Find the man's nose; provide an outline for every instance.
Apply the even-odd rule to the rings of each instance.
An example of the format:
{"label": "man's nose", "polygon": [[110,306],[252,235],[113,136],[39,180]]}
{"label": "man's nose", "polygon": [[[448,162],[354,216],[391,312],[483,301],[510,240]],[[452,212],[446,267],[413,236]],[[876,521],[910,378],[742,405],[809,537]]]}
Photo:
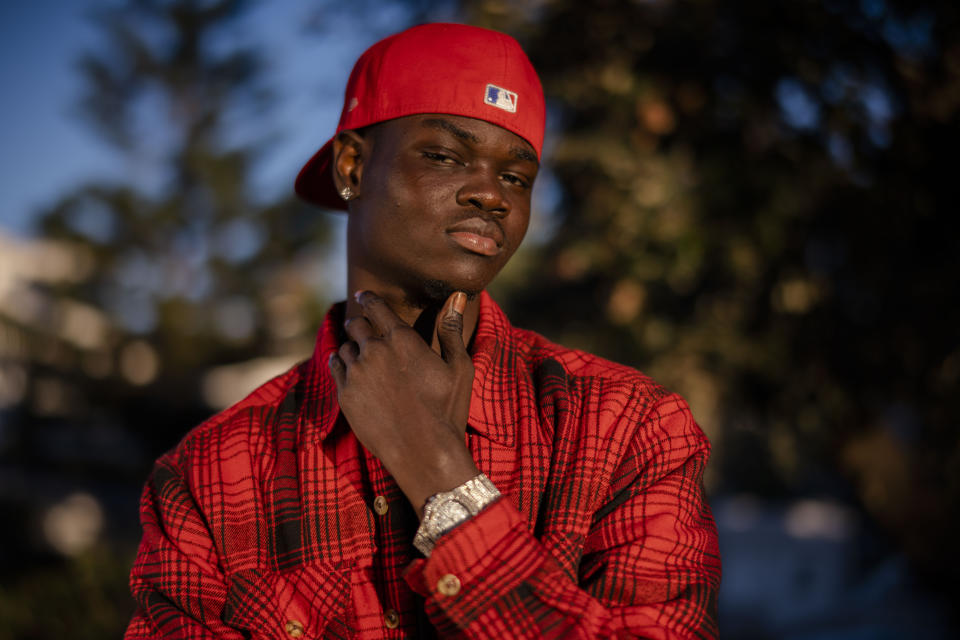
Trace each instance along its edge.
{"label": "man's nose", "polygon": [[510,210],[509,202],[504,193],[504,188],[495,172],[479,168],[469,173],[468,179],[458,192],[456,201],[463,206],[471,206],[498,216],[505,216]]}

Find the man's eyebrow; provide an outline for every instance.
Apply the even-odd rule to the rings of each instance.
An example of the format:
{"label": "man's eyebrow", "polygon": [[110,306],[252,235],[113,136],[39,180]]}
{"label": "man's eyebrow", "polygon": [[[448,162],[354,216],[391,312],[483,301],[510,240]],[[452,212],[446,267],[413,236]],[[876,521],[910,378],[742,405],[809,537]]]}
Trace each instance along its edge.
{"label": "man's eyebrow", "polygon": [[422,125],[447,131],[459,138],[465,140],[475,143],[481,142],[475,135],[465,130],[458,127],[448,120],[441,118],[430,118],[422,121]]}
{"label": "man's eyebrow", "polygon": [[539,166],[539,161],[536,155],[530,151],[521,147],[511,147],[511,154],[514,158],[531,162]]}
{"label": "man's eyebrow", "polygon": [[[422,121],[423,126],[447,131],[459,138],[465,140],[478,144],[480,143],[479,138],[470,132],[458,127],[453,123],[448,120],[441,118],[430,118]],[[536,155],[530,151],[521,147],[511,147],[510,152],[513,157],[517,159],[532,162],[539,166],[539,161]]]}

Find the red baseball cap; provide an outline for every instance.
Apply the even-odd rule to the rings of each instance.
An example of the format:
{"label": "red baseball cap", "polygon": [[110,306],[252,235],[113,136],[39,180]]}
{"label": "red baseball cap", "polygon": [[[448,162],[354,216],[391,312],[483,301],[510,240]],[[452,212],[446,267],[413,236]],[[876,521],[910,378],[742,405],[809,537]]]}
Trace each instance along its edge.
{"label": "red baseball cap", "polygon": [[[371,46],[357,61],[348,80],[343,108],[336,133],[408,115],[430,113],[439,113],[477,118],[502,127],[526,139],[540,156],[544,137],[545,107],[541,83],[532,65],[516,40],[506,34],[482,28],[458,24],[436,23],[416,26],[388,37]],[[303,200],[328,208],[346,210],[346,205],[336,191],[332,176],[332,137],[302,168],[295,181],[295,191]]]}

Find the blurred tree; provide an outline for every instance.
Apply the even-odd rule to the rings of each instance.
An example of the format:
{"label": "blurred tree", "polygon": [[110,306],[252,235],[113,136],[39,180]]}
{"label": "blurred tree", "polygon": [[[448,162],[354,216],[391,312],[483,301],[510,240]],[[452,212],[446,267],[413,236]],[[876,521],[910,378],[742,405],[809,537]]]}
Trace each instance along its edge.
{"label": "blurred tree", "polygon": [[52,636],[69,637],[76,640],[98,640],[121,637],[132,612],[132,603],[127,587],[132,549],[123,549],[123,554],[102,544],[77,557],[69,559],[64,567],[45,566],[20,576],[9,585],[0,584],[0,640],[38,640]]}
{"label": "blurred tree", "polygon": [[236,24],[249,3],[241,1],[137,0],[101,11],[96,18],[107,38],[79,62],[86,87],[81,111],[94,128],[126,158],[131,172],[123,184],[91,184],[69,194],[41,218],[43,236],[66,242],[87,257],[88,276],[55,292],[103,313],[102,329],[76,357],[76,379],[87,410],[121,410],[120,420],[151,441],[149,458],[160,448],[171,446],[190,425],[209,410],[201,396],[201,376],[211,364],[240,361],[256,356],[309,352],[316,323],[323,309],[317,286],[316,261],[327,235],[326,218],[288,198],[269,202],[251,189],[252,164],[268,143],[271,130],[245,137],[237,122],[252,122],[273,104],[258,54],[237,37]]}
{"label": "blurred tree", "polygon": [[[214,365],[271,356],[290,363],[309,354],[318,322],[326,306],[320,269],[328,233],[326,217],[288,196],[273,201],[252,189],[251,172],[275,132],[253,127],[273,104],[259,53],[242,37],[241,21],[250,3],[239,0],[132,0],[100,10],[93,16],[104,37],[79,62],[84,88],[80,111],[93,128],[123,156],[130,171],[115,181],[87,184],[68,194],[40,217],[41,243],[16,249],[23,255],[0,259],[29,277],[6,295],[0,313],[0,374],[15,372],[24,383],[0,416],[0,514],[9,525],[1,535],[0,637],[45,637],[60,624],[82,638],[117,635],[133,609],[125,583],[137,530],[136,497],[151,461],[212,412],[208,373]],[[79,512],[63,496],[82,489]],[[78,602],[91,604],[86,619]]]}
{"label": "blurred tree", "polygon": [[733,3],[710,0],[595,0],[467,1],[471,22],[505,30],[521,38],[543,78],[556,137],[548,161],[561,191],[549,240],[518,257],[516,268],[497,284],[514,321],[564,341],[637,366],[686,395],[715,445],[712,488],[778,496],[857,493],[860,503],[898,538],[925,575],[956,590],[952,536],[960,511],[960,443],[956,432],[960,370],[960,269],[948,220],[956,208],[953,152],[958,143],[957,113],[960,108],[960,41],[956,4],[941,2],[854,1]]}

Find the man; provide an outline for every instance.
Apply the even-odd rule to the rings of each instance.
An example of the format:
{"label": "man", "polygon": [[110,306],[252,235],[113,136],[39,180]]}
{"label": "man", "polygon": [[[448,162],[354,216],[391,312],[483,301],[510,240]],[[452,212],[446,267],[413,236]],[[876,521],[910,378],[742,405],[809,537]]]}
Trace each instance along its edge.
{"label": "man", "polygon": [[323,638],[461,637],[476,638],[621,637],[700,638],[716,636],[715,601],[720,571],[716,532],[700,483],[710,448],[683,401],[635,371],[559,345],[512,326],[484,289],[517,249],[526,231],[544,131],[544,102],[538,78],[516,41],[500,33],[458,25],[422,25],[378,42],[361,57],[350,76],[338,132],[302,169],[295,188],[308,201],[348,209],[348,301],[328,312],[312,358],[197,428],[158,462],[147,484],[141,506],[144,535],[130,582],[139,606],[126,637]]}

